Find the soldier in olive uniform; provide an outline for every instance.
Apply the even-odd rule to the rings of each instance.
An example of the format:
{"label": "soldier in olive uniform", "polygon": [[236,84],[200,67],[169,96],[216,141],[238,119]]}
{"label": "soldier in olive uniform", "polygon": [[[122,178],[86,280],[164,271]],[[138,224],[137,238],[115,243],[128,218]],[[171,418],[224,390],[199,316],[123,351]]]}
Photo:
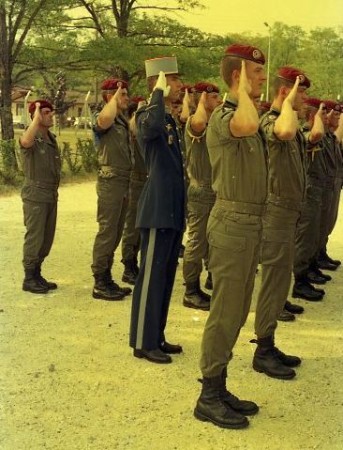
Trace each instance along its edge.
{"label": "soldier in olive uniform", "polygon": [[[122,251],[122,262],[125,268],[122,277],[122,281],[134,285],[139,270],[138,263],[138,256],[140,240],[140,232],[135,225],[136,221],[137,207],[138,200],[147,178],[147,174],[142,154],[136,138],[136,131],[134,125],[131,125],[131,131],[132,143],[134,151],[134,164],[130,176],[129,199],[121,245]],[[145,103],[145,98],[140,96],[130,98],[128,113],[130,124],[134,124],[134,114],[138,106]]]}
{"label": "soldier in olive uniform", "polygon": [[303,298],[309,301],[318,301],[323,299],[323,293],[310,283],[323,284],[332,278],[320,271],[316,260],[318,251],[320,231],[322,216],[321,212],[324,199],[325,189],[327,182],[327,168],[324,155],[323,146],[323,138],[327,121],[326,106],[321,100],[314,98],[309,98],[305,100],[305,123],[303,127],[303,133],[305,137],[307,145],[307,182],[305,202],[296,229],[294,262],[293,269],[295,282],[293,288],[293,297]]}
{"label": "soldier in olive uniform", "polygon": [[215,200],[215,195],[212,189],[212,170],[206,144],[206,130],[208,121],[213,111],[222,102],[217,85],[205,82],[194,84],[193,91],[196,98],[197,108],[194,114],[187,121],[185,133],[187,171],[190,181],[187,198],[188,222],[188,238],[183,259],[183,272],[186,288],[183,305],[191,308],[209,310],[210,306],[210,296],[200,289],[200,276],[202,271],[203,261],[207,259],[208,253],[208,243],[206,233],[207,221]]}
{"label": "soldier in olive uniform", "polygon": [[341,113],[341,108],[339,104],[333,101],[325,101],[328,111],[328,124],[327,131],[323,139],[324,149],[324,155],[329,172],[329,176],[327,180],[326,199],[325,207],[323,206],[322,216],[323,218],[319,246],[318,264],[320,269],[331,270],[335,270],[340,265],[340,261],[334,260],[328,256],[326,247],[331,233],[335,225],[338,213],[339,202],[342,185],[343,160],[342,153],[343,119]]}
{"label": "soldier in olive uniform", "polygon": [[23,262],[25,274],[23,285],[23,290],[33,293],[41,294],[57,288],[56,283],[47,281],[41,274],[41,266],[45,258],[49,255],[54,239],[57,215],[58,188],[60,179],[61,161],[58,147],[55,137],[49,130],[53,123],[53,106],[47,100],[38,100],[29,106],[29,112],[33,120],[20,138],[20,157],[25,178],[21,194],[23,202],[24,222],[26,229],[23,251]]}
{"label": "soldier in olive uniform", "polygon": [[213,291],[209,316],[206,323],[202,340],[200,365],[203,376],[201,393],[193,413],[198,420],[209,421],[223,428],[243,428],[249,425],[246,415],[257,414],[259,407],[253,402],[239,399],[226,390],[227,366],[234,346],[249,313],[256,270],[258,264],[262,231],[262,216],[264,212],[267,193],[267,149],[263,134],[259,127],[259,118],[254,99],[259,97],[266,78],[263,66],[266,61],[261,51],[255,47],[237,44],[233,44],[227,48],[221,63],[221,74],[229,89],[227,100],[213,111],[207,129],[207,145],[212,167],[212,187],[216,194],[216,200],[210,215],[207,228],[209,247],[209,268],[213,277]]}
{"label": "soldier in olive uniform", "polygon": [[97,185],[98,202],[97,207],[97,219],[99,226],[99,230],[96,236],[93,249],[93,262],[91,267],[95,281],[93,295],[94,299],[113,300],[120,300],[131,292],[131,288],[122,288],[113,281],[111,270],[113,265],[114,253],[120,242],[123,230],[128,202],[130,176],[133,163],[133,156],[130,138],[128,121],[123,114],[127,109],[129,100],[127,90],[128,86],[125,81],[116,79],[109,79],[102,82],[103,98],[106,103],[96,118],[96,123],[93,128],[98,156],[99,167]]}
{"label": "soldier in olive uniform", "polygon": [[262,281],[257,303],[255,319],[255,332],[258,340],[252,340],[258,345],[253,358],[253,369],[274,378],[285,379],[292,379],[297,373],[292,369],[302,363],[299,357],[286,355],[274,346],[274,337],[279,313],[283,310],[287,297],[291,282],[294,254],[295,231],[305,197],[306,187],[305,140],[299,129],[299,123],[297,113],[302,107],[310,82],[303,72],[293,67],[282,67],[278,71],[274,81],[274,98],[270,110],[261,116],[261,125],[268,140],[269,154],[269,170],[267,208],[263,220],[263,227],[261,251]]}

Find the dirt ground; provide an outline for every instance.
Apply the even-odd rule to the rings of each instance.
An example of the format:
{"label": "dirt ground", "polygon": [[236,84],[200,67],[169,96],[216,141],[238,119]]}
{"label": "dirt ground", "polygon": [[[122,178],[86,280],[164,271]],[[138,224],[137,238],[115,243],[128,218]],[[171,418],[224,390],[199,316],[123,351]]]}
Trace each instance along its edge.
{"label": "dirt ground", "polygon": [[[161,366],[133,358],[128,339],[131,299],[113,303],[93,300],[91,294],[93,280],[90,269],[92,246],[97,227],[95,219],[96,199],[94,182],[61,186],[60,191],[59,212],[56,237],[52,251],[44,267],[44,275],[60,284],[58,290],[45,295],[34,295],[20,290],[23,276],[21,262],[24,231],[20,195],[0,198],[0,269],[1,403],[0,450],[38,450],[45,449],[68,450],[104,450],[108,449],[143,450],[206,450],[243,449],[251,450],[316,449],[332,450],[343,448],[343,402],[342,367],[343,358],[342,305],[343,269],[339,268],[325,288],[327,292],[325,300],[316,304],[298,300],[307,310],[293,323],[280,323],[277,332],[277,344],[283,351],[301,356],[303,363],[293,381],[274,380],[252,370],[251,361],[255,346],[248,341],[253,337],[254,305],[234,351],[234,356],[229,368],[229,389],[240,397],[255,400],[260,406],[260,414],[250,419],[250,427],[244,430],[225,430],[193,419],[193,407],[200,391],[198,362],[200,341],[207,313],[184,308],[181,303],[183,293],[181,263],[178,270],[171,306],[167,335],[169,341],[183,344],[184,354],[174,357],[173,365]],[[329,254],[343,260],[343,217],[342,213],[330,241]],[[115,275],[120,280],[122,269],[119,252],[116,256]],[[257,273],[255,296],[260,282]]]}

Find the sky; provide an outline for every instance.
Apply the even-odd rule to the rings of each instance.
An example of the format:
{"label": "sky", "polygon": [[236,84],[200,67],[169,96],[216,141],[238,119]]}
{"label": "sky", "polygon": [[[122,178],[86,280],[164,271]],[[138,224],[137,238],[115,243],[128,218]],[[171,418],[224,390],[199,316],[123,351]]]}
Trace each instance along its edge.
{"label": "sky", "polygon": [[264,23],[267,22],[271,27],[274,22],[282,22],[288,25],[293,26],[297,25],[301,27],[306,31],[318,27],[329,27],[336,28],[340,26],[343,27],[343,0],[199,0],[208,8],[204,10],[195,9],[190,13],[185,13],[178,15],[178,19],[186,25],[194,27],[209,33],[219,34],[249,32],[253,34],[268,34],[268,30]]}

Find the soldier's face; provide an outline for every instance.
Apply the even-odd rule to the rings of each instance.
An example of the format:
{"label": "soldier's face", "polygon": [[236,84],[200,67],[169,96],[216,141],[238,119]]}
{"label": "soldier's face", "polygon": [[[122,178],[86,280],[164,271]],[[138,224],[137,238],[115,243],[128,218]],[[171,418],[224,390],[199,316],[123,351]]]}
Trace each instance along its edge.
{"label": "soldier's face", "polygon": [[261,64],[256,63],[252,61],[246,61],[246,72],[248,80],[250,81],[252,90],[250,94],[251,98],[257,98],[261,95],[264,83],[265,83],[266,79],[264,68]]}
{"label": "soldier's face", "polygon": [[118,106],[121,111],[124,111],[128,109],[129,101],[129,96],[127,91],[125,88],[121,90],[120,96],[118,100]]}
{"label": "soldier's face", "polygon": [[181,89],[183,85],[183,84],[180,79],[179,75],[175,74],[176,75],[171,74],[173,75],[166,75],[167,85],[171,86],[170,87],[170,92],[168,96],[168,99],[173,102],[173,101],[177,101],[180,97],[181,93]]}
{"label": "soldier's face", "polygon": [[43,126],[48,128],[52,126],[53,124],[53,120],[54,112],[49,108],[43,108],[40,110],[41,118],[41,123]]}
{"label": "soldier's face", "polygon": [[297,94],[296,94],[293,106],[293,109],[296,111],[300,111],[303,107],[304,103],[308,96],[307,97],[306,87],[298,87]]}
{"label": "soldier's face", "polygon": [[341,113],[338,111],[332,110],[328,115],[328,126],[334,130],[338,127],[340,116]]}

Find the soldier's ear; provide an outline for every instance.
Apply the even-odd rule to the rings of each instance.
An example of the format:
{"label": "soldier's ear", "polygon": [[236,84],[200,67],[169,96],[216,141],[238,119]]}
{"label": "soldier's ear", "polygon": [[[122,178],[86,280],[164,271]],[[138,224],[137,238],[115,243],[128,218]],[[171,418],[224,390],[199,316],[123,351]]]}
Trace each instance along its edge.
{"label": "soldier's ear", "polygon": [[232,77],[231,77],[233,84],[235,83],[239,83],[240,75],[241,71],[238,69],[234,69],[232,73]]}

